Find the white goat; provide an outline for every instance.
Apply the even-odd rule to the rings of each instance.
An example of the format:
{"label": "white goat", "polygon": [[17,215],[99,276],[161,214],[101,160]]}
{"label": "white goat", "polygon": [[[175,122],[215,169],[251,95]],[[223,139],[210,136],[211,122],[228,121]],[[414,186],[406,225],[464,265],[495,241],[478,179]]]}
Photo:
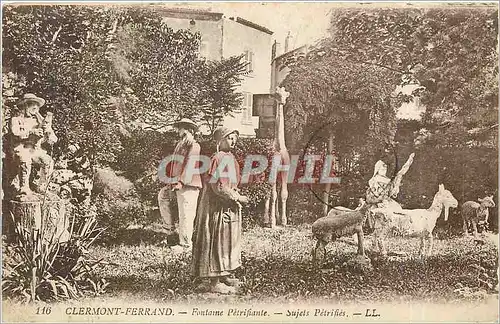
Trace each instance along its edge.
{"label": "white goat", "polygon": [[[418,236],[421,238],[420,255],[431,254],[433,245],[433,237],[432,233],[438,219],[444,207],[445,222],[448,220],[449,207],[456,208],[458,203],[449,190],[445,189],[443,184],[440,184],[438,192],[435,195],[431,206],[427,209],[403,210],[399,212],[384,211],[377,208],[374,214],[375,229],[373,234],[375,247],[379,246],[379,251],[384,255],[386,255],[384,240],[390,230],[394,229],[408,236]],[[430,244],[426,254],[426,241]]]}

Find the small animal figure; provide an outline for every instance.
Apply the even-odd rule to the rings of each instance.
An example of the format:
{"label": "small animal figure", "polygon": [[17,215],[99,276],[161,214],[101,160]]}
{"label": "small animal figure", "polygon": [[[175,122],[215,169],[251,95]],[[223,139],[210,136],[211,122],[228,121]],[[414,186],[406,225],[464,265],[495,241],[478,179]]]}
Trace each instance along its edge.
{"label": "small animal figure", "polygon": [[357,254],[361,256],[365,256],[364,245],[363,223],[365,222],[368,212],[369,205],[364,201],[362,201],[362,206],[355,210],[341,210],[334,208],[325,216],[320,218],[313,223],[312,228],[312,232],[317,241],[314,249],[313,250],[313,263],[316,265],[320,265],[324,260],[326,253],[326,245],[330,242],[332,242],[341,237],[357,234],[358,240],[358,249]]}
{"label": "small animal figure", "polygon": [[472,201],[468,201],[463,204],[461,213],[463,221],[463,227],[464,235],[467,236],[469,235],[468,230],[468,226],[472,223],[473,233],[476,239],[478,234],[477,226],[483,226],[486,230],[488,226],[489,208],[495,207],[495,204],[493,200],[493,195],[491,196],[486,196],[484,199],[478,198],[479,203]]}

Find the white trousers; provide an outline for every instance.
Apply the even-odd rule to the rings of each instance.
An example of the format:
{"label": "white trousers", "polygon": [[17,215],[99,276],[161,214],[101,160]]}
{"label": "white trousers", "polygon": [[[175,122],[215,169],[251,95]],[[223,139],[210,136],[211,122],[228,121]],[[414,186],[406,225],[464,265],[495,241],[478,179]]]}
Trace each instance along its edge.
{"label": "white trousers", "polygon": [[179,214],[179,222],[178,231],[180,243],[179,244],[183,246],[190,247],[192,246],[192,238],[194,223],[195,215],[196,217],[197,203],[200,190],[198,188],[188,187],[184,187],[176,192]]}

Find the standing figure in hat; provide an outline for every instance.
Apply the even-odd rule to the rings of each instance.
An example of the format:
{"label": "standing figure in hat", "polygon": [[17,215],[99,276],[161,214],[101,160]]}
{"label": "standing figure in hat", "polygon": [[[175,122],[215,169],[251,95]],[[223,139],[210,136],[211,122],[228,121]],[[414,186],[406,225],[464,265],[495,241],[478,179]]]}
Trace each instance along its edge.
{"label": "standing figure in hat", "polygon": [[205,174],[203,190],[195,222],[195,229],[193,237],[193,244],[192,273],[198,279],[209,279],[209,286],[204,288],[212,292],[229,294],[234,292],[239,280],[231,276],[232,272],[241,266],[241,245],[242,225],[241,204],[248,201],[247,197],[239,194],[237,187],[240,180],[240,171],[239,166],[234,156],[230,151],[234,148],[239,135],[238,131],[222,127],[213,134],[217,143],[217,152],[212,156],[209,171]]}
{"label": "standing figure in hat", "polygon": [[30,177],[33,164],[40,166],[39,180],[36,191],[42,194],[47,185],[48,179],[53,167],[53,160],[41,146],[43,142],[47,143],[51,145],[58,141],[51,126],[51,122],[52,114],[48,114],[46,120],[40,115],[39,110],[45,103],[45,99],[37,97],[33,94],[25,94],[21,100],[16,105],[22,110],[19,115],[11,118],[10,126],[12,155],[14,162],[18,167],[19,193],[22,196],[28,196],[32,194],[30,186]]}
{"label": "standing figure in hat", "polygon": [[192,172],[186,172],[186,166],[190,157],[199,158],[201,148],[194,138],[197,127],[196,123],[187,118],[184,118],[174,124],[178,131],[181,138],[176,145],[173,154],[178,155],[183,157],[183,162],[172,161],[167,171],[167,175],[171,178],[177,178],[177,182],[162,188],[159,194],[159,198],[160,212],[167,226],[167,230],[173,230],[175,226],[173,217],[169,212],[165,213],[165,209],[163,205],[168,204],[168,200],[163,198],[168,195],[168,191],[175,191],[179,214],[179,222],[177,231],[179,235],[179,242],[178,247],[173,247],[174,251],[190,251],[192,246],[193,224],[195,218],[199,193],[202,186],[201,176],[198,174],[192,174]]}

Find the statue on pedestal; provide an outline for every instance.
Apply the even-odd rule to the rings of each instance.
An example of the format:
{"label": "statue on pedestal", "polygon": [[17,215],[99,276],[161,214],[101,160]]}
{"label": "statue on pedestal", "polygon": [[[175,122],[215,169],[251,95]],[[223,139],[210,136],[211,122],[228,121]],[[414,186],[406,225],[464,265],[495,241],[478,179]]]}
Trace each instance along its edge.
{"label": "statue on pedestal", "polygon": [[70,239],[68,211],[66,207],[68,199],[64,195],[68,190],[61,190],[63,194],[51,192],[54,163],[53,158],[47,153],[45,145],[54,145],[58,140],[52,127],[53,113],[47,112],[44,118],[40,113],[40,108],[45,104],[45,100],[33,94],[26,94],[17,102],[18,111],[11,117],[7,134],[6,150],[4,158],[6,165],[4,171],[6,175],[6,188],[9,192],[10,208],[14,221],[24,229],[39,231],[44,242],[55,241],[61,243],[66,242]]}
{"label": "statue on pedestal", "polygon": [[[32,189],[38,193],[44,193],[48,183],[49,177],[53,167],[53,158],[40,146],[44,143],[51,145],[57,142],[57,138],[52,128],[52,122],[53,114],[49,112],[45,118],[40,114],[39,109],[45,104],[45,100],[33,94],[25,94],[17,104],[20,111],[18,115],[11,118],[9,127],[10,139],[11,140],[9,144],[12,166],[8,166],[15,169],[14,178],[17,177],[18,185],[13,187],[17,190],[17,199],[22,200],[31,200],[34,196]],[[32,166],[34,165],[40,167],[37,181],[31,180]]]}

